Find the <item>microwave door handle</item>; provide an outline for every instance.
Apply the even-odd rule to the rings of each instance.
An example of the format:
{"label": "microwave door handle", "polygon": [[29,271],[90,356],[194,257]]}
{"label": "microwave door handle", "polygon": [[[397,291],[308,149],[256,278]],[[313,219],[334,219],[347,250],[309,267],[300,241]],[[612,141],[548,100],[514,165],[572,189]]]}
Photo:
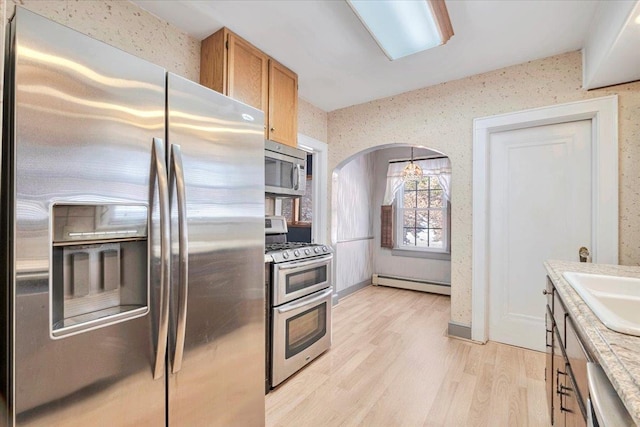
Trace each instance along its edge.
{"label": "microwave door handle", "polygon": [[164,367],[167,345],[169,314],[169,303],[170,289],[169,285],[170,273],[170,217],[167,176],[165,164],[165,153],[163,139],[154,138],[153,143],[151,160],[150,187],[150,207],[154,205],[155,182],[157,181],[159,198],[160,220],[160,303],[158,325],[158,333],[156,347],[156,357],[153,378],[157,379],[162,378],[165,369]]}
{"label": "microwave door handle", "polygon": [[301,185],[302,177],[302,167],[300,164],[296,164],[296,169],[297,171],[296,176],[297,174],[296,190],[299,190]]}
{"label": "microwave door handle", "polygon": [[178,306],[176,336],[176,341],[173,359],[172,373],[176,373],[180,371],[182,362],[185,342],[188,289],[188,232],[186,218],[186,202],[184,172],[180,145],[173,144],[171,147],[171,182],[175,182],[177,200],[178,218],[179,248],[179,273]]}
{"label": "microwave door handle", "polygon": [[297,176],[298,174],[297,169],[297,165],[294,164],[294,166],[291,170],[291,176],[292,188],[293,190],[297,190],[298,186],[297,182],[298,178]]}
{"label": "microwave door handle", "polygon": [[312,295],[305,297],[299,299],[295,301],[295,304],[286,304],[281,307],[277,307],[276,309],[278,313],[283,314],[295,310],[322,300],[333,293],[332,287],[329,287],[319,295]]}

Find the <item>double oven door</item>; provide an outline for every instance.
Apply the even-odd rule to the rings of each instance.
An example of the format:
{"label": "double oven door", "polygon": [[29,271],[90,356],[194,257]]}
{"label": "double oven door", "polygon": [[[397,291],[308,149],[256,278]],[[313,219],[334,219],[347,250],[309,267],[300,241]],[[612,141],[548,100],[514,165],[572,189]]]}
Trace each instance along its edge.
{"label": "double oven door", "polygon": [[271,386],[276,386],[328,349],[331,344],[331,308],[333,291],[331,286],[332,254],[307,260],[278,264],[274,264],[272,295],[273,300],[272,315],[272,367]]}
{"label": "double oven door", "polygon": [[286,263],[274,264],[273,285],[272,296],[273,294],[273,306],[279,306],[331,286],[331,270],[333,255],[330,254],[322,256],[316,257],[304,260],[287,262]]}

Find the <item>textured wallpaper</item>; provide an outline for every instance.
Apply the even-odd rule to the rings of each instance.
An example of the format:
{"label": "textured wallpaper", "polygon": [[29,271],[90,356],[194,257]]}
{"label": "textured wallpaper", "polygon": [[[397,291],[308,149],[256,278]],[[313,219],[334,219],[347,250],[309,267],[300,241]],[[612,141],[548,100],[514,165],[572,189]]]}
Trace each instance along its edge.
{"label": "textured wallpaper", "polygon": [[128,1],[114,1],[96,0],[88,1],[66,0],[10,0],[9,5],[18,4],[34,12],[137,56],[163,67],[169,71],[194,81],[199,81],[200,58],[200,42],[136,6]]}
{"label": "textured wallpaper", "polygon": [[298,132],[302,134],[323,142],[327,143],[327,120],[328,114],[322,110],[302,99],[298,98]]}
{"label": "textured wallpaper", "polygon": [[530,62],[466,78],[331,112],[328,116],[329,170],[333,170],[341,162],[360,151],[384,144],[397,143],[420,145],[443,152],[451,158],[453,171],[452,178],[452,253],[451,267],[452,295],[452,320],[467,325],[471,323],[472,187],[472,139],[473,119],[532,108],[615,94],[619,95],[620,197],[620,264],[640,264],[640,174],[636,166],[640,161],[640,82],[631,83],[587,92],[581,89],[581,53],[574,52]]}

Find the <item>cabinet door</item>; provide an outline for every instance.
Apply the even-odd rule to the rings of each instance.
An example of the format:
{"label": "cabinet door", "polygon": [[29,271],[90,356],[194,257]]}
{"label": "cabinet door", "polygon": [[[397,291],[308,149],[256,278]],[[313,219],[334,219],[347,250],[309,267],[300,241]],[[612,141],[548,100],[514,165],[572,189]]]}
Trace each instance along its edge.
{"label": "cabinet door", "polygon": [[[579,396],[576,392],[576,387],[572,382],[570,377],[567,375],[564,379],[565,384],[562,389],[563,391],[561,402],[562,406],[561,409],[565,416],[565,426],[570,427],[586,427],[586,420],[581,411],[579,404]],[[568,371],[570,368],[566,367]]]}
{"label": "cabinet door", "polygon": [[573,374],[567,358],[563,351],[565,345],[560,338],[559,330],[554,323],[553,364],[554,374],[553,378],[554,393],[552,405],[553,410],[552,419],[553,426],[580,427],[586,426],[586,421],[581,410],[579,400],[579,395],[576,391],[576,386],[572,380]]}
{"label": "cabinet door", "polygon": [[227,50],[225,46],[228,32],[225,27],[201,41],[201,48],[200,84],[216,91],[220,93],[227,94]]}
{"label": "cabinet door", "polygon": [[269,90],[268,139],[291,146],[297,146],[297,110],[298,90],[297,75],[287,68],[272,59],[269,62]]}
{"label": "cabinet door", "polygon": [[553,354],[552,358],[553,374],[551,379],[552,391],[552,424],[555,426],[565,426],[565,412],[563,411],[564,397],[565,377],[567,376],[566,371],[566,367],[562,350],[562,346],[563,344],[560,338],[559,331],[555,323],[553,324]]}
{"label": "cabinet door", "polygon": [[268,67],[269,59],[265,54],[234,34],[229,32],[228,35],[228,69],[227,88],[226,95],[265,112],[267,112],[268,93]]}

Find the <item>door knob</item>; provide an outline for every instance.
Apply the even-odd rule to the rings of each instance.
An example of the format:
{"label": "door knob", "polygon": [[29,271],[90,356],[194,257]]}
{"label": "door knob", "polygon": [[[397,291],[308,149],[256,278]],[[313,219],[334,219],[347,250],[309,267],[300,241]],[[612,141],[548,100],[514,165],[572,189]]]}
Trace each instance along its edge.
{"label": "door knob", "polygon": [[585,247],[584,246],[579,249],[579,258],[580,262],[591,262],[591,258],[589,250]]}

